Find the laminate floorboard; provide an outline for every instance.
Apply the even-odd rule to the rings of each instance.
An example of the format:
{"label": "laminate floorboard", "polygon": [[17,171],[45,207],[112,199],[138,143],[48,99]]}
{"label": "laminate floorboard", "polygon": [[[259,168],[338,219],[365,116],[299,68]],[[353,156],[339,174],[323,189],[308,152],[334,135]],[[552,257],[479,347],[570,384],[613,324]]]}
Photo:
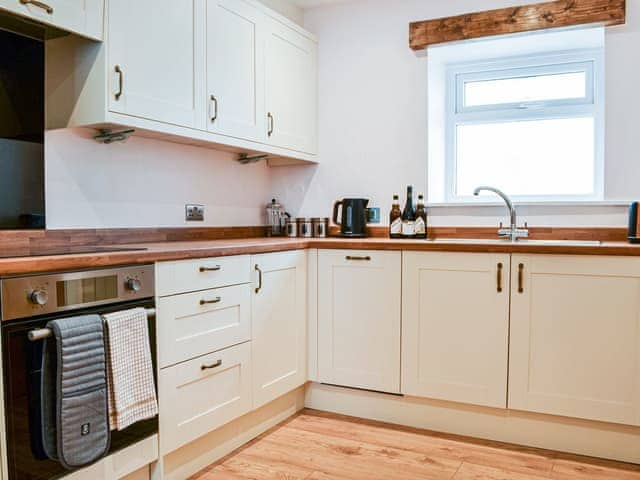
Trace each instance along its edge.
{"label": "laminate floorboard", "polygon": [[244,446],[194,475],[190,480],[472,480],[640,480],[640,465],[628,464],[562,453],[399,426],[312,410],[304,411],[271,429]]}

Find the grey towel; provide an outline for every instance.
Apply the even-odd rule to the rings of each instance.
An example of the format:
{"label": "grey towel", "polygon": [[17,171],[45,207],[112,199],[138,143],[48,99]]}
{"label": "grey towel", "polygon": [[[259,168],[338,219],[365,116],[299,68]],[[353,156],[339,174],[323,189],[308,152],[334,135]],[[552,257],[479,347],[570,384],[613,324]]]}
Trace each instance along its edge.
{"label": "grey towel", "polygon": [[42,393],[41,397],[43,445],[48,456],[59,461],[66,469],[73,469],[85,466],[103,457],[109,451],[110,439],[106,366],[105,341],[102,318],[96,314],[49,321],[46,326],[52,330],[53,335],[51,339],[45,340],[42,370]]}

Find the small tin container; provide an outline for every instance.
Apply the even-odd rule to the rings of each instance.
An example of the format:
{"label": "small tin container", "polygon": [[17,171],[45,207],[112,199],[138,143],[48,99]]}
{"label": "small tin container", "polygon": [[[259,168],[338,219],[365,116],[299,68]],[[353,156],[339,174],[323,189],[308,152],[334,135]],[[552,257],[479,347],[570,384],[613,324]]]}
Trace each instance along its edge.
{"label": "small tin container", "polygon": [[329,218],[312,218],[313,232],[313,236],[317,238],[326,238],[328,234],[329,222]]}
{"label": "small tin container", "polygon": [[296,220],[289,218],[288,217],[285,221],[285,233],[287,237],[294,238],[298,236],[298,229]]}
{"label": "small tin container", "polygon": [[312,218],[301,217],[296,219],[297,225],[298,237],[308,238],[313,237],[313,227]]}

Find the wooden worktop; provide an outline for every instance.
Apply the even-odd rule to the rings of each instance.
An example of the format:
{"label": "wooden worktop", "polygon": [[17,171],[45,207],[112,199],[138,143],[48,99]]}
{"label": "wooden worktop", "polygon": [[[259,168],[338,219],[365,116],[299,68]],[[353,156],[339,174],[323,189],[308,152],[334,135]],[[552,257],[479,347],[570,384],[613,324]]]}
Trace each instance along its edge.
{"label": "wooden worktop", "polygon": [[94,268],[118,265],[150,263],[157,261],[163,261],[210,257],[274,252],[310,248],[335,249],[390,250],[511,253],[592,255],[624,255],[633,256],[640,255],[640,245],[633,245],[623,241],[605,241],[598,245],[559,245],[499,243],[492,239],[477,239],[472,243],[459,243],[442,237],[438,241],[428,240],[396,240],[383,237],[373,237],[361,239],[328,238],[324,239],[278,238],[254,237],[248,238],[207,240],[167,241],[145,243],[119,244],[124,247],[143,247],[147,250],[31,257],[16,257],[0,259],[0,276],[40,272]]}

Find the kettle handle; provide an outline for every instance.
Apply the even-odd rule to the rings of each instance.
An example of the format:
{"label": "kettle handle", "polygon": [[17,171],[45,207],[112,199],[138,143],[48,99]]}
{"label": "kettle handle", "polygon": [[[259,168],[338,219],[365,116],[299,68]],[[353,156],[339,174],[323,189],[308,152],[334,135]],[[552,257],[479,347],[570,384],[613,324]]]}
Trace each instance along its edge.
{"label": "kettle handle", "polygon": [[332,219],[334,224],[339,225],[342,223],[338,221],[338,212],[339,208],[343,203],[343,201],[337,201],[334,203],[333,210],[333,214]]}

